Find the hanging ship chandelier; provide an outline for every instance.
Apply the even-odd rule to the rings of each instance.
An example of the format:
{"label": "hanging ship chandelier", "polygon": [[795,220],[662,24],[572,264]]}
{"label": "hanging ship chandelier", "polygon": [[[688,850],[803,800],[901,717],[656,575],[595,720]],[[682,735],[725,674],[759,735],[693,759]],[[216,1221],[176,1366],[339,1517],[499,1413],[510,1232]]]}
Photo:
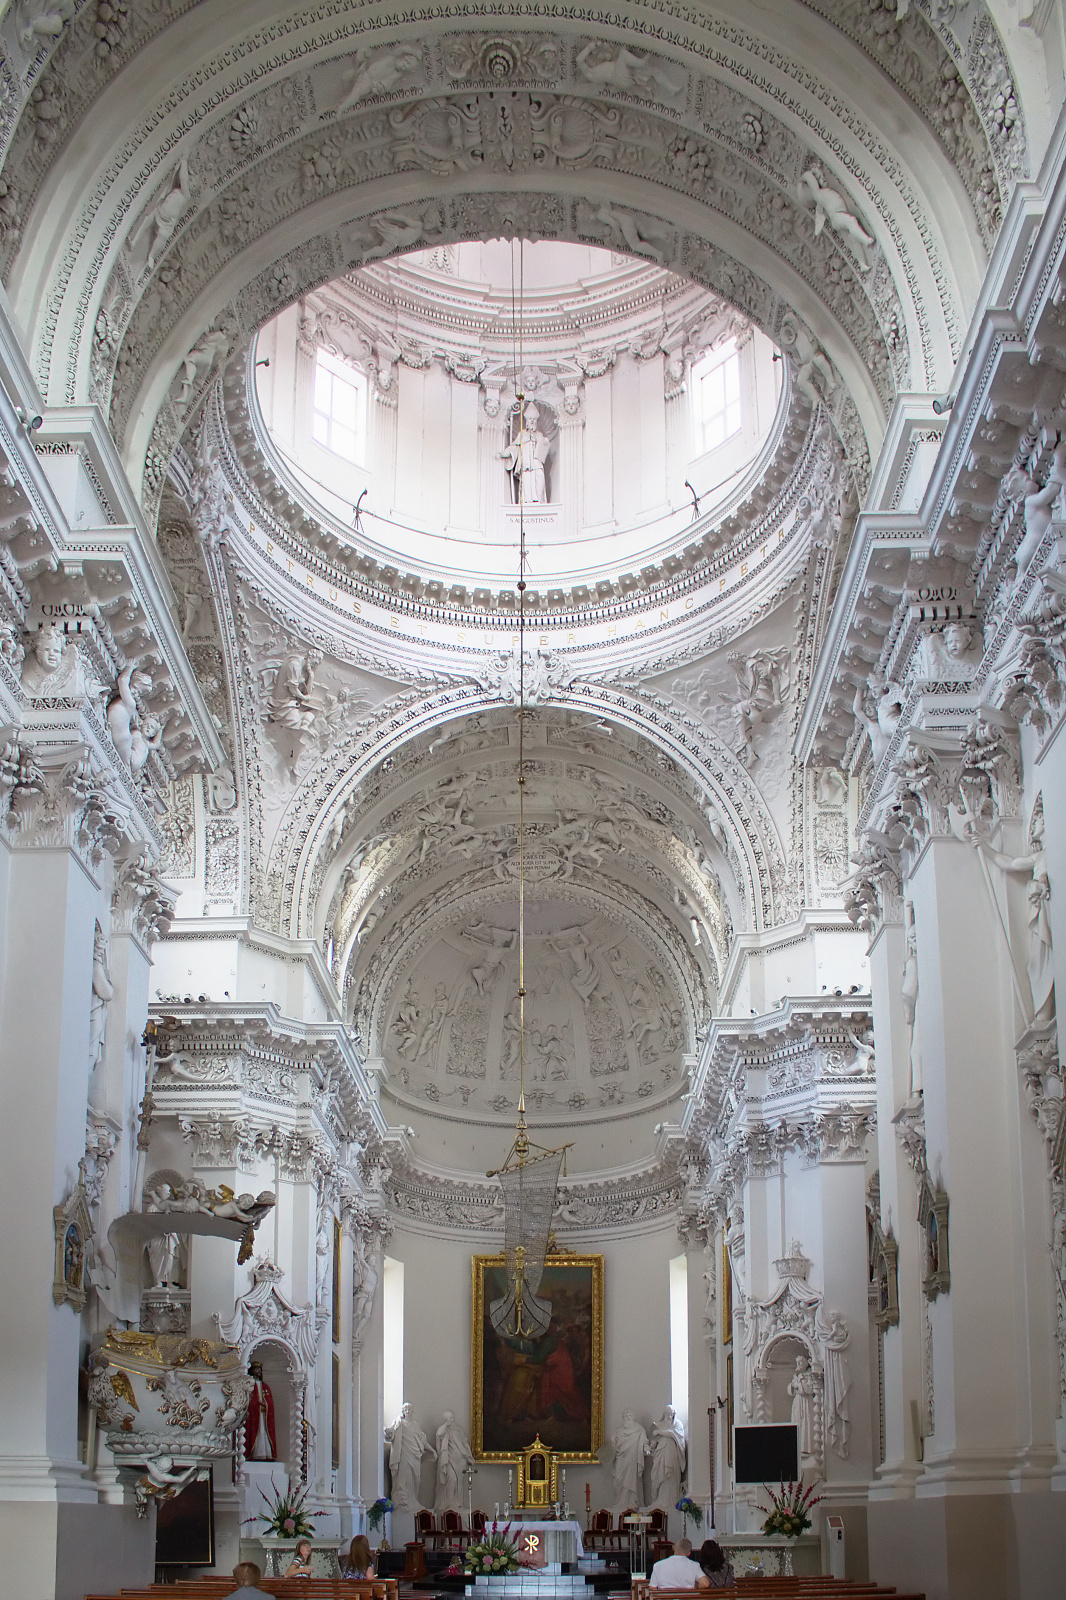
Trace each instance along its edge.
{"label": "hanging ship chandelier", "polygon": [[[527,1131],[524,1091],[525,1059],[525,722],[525,602],[527,558],[524,512],[524,470],[517,472],[519,548],[518,573],[518,950],[519,1094],[515,1137],[502,1166],[486,1174],[499,1179],[504,1196],[507,1293],[490,1303],[489,1314],[494,1331],[507,1338],[534,1338],[544,1335],[551,1321],[552,1303],[538,1294],[550,1237],[559,1176],[570,1143],[552,1149],[532,1142]],[[511,274],[512,322],[512,350],[518,417],[517,460],[523,470],[528,452],[531,462],[537,447],[527,426],[524,374],[524,243],[512,241]],[[517,282],[515,268],[515,244],[518,252]]]}

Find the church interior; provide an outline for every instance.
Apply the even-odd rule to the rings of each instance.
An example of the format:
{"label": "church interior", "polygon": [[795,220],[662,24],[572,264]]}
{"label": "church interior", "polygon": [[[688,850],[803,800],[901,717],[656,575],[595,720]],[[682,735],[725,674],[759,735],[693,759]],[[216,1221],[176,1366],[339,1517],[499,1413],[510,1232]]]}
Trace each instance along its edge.
{"label": "church interior", "polygon": [[[7,1592],[21,1600],[81,1600],[185,1580],[221,1600],[237,1563],[255,1562],[276,1596],[306,1531],[309,1594],[543,1596],[643,1595],[648,1564],[682,1537],[718,1542],[743,1593],[848,1594],[864,1584],[932,1600],[1054,1600],[1066,1569],[1066,1075],[1057,1049],[1056,976],[1066,945],[1066,19],[1062,0],[625,0],[545,7],[451,0],[6,0],[0,15],[0,1186],[0,1539]],[[360,1535],[384,1587],[329,1588]]]}

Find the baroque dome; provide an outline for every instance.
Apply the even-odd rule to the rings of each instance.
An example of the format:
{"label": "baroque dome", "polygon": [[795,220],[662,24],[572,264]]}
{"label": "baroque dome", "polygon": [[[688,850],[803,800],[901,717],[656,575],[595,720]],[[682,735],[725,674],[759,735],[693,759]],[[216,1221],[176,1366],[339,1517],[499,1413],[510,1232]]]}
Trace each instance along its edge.
{"label": "baroque dome", "polygon": [[[316,291],[263,327],[255,342],[252,421],[265,458],[335,535],[386,568],[396,566],[408,593],[478,593],[480,609],[499,609],[501,583],[513,602],[518,521],[517,488],[504,464],[522,395],[543,464],[535,500],[527,484],[523,512],[534,606],[589,605],[641,572],[644,591],[664,562],[691,567],[706,536],[742,506],[780,456],[789,406],[782,359],[767,338],[723,299],[657,265],[623,253],[558,241],[469,241],[372,263]],[[329,419],[318,407],[324,383],[344,390],[353,413],[341,449],[329,447]]]}

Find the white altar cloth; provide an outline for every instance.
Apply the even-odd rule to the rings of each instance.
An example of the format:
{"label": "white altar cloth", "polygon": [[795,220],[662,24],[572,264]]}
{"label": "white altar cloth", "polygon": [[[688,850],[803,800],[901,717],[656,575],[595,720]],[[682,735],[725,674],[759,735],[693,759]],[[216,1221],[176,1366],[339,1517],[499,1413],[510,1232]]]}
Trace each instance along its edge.
{"label": "white altar cloth", "polygon": [[584,1555],[581,1526],[577,1520],[557,1520],[531,1519],[519,1513],[512,1513],[510,1519],[500,1518],[500,1524],[509,1520],[512,1537],[516,1539],[523,1553],[527,1553],[521,1541],[526,1534],[537,1533],[541,1536],[541,1545],[546,1562],[574,1562]]}

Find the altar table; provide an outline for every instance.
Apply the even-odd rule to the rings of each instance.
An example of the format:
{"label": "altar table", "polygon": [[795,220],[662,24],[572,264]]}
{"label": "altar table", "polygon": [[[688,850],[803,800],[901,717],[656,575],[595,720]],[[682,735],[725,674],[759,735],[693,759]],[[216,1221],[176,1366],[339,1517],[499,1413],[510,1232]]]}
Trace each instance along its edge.
{"label": "altar table", "polygon": [[[574,1562],[584,1555],[581,1526],[577,1520],[556,1520],[532,1519],[513,1511],[510,1518],[501,1518],[500,1523],[510,1521],[512,1538],[516,1538],[522,1555],[549,1563]],[[540,1551],[527,1549],[524,1540],[529,1534],[537,1534],[540,1538]]]}
{"label": "altar table", "polygon": [[777,1534],[750,1533],[718,1534],[714,1536],[731,1563],[737,1578],[759,1570],[766,1576],[818,1575],[821,1571],[821,1538],[816,1534],[810,1533],[791,1538]]}

